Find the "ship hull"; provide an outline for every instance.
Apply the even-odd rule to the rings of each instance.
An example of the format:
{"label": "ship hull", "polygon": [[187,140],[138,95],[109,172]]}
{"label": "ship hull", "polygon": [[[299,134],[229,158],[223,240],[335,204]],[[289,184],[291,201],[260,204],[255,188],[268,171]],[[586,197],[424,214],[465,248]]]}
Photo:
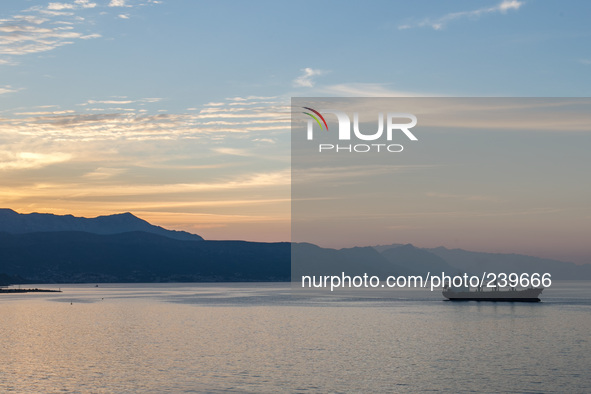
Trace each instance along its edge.
{"label": "ship hull", "polygon": [[442,292],[443,296],[452,301],[482,301],[505,302],[540,302],[539,296],[544,288],[540,288],[538,289],[512,290],[506,291],[475,291],[455,292],[451,290],[445,290]]}

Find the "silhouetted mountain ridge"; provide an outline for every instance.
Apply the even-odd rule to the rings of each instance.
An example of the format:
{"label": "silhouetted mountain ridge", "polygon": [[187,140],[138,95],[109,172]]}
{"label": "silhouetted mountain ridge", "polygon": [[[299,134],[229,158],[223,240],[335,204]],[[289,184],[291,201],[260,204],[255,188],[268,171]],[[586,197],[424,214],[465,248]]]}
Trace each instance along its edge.
{"label": "silhouetted mountain ridge", "polygon": [[376,275],[383,279],[389,276],[439,274],[455,275],[460,272],[478,275],[484,271],[495,273],[550,273],[553,279],[591,279],[591,264],[581,265],[523,255],[482,253],[441,247],[432,249],[418,248],[410,244],[399,244],[333,249],[305,243],[269,243],[238,241],[206,241],[197,235],[164,229],[127,213],[87,219],[69,215],[37,214],[20,214],[8,209],[0,209],[0,286],[12,283],[144,282],[233,281],[300,281],[302,275]]}
{"label": "silhouetted mountain ridge", "polygon": [[406,244],[404,245],[399,245],[382,251],[381,254],[387,259],[392,262],[403,266],[406,270],[405,274],[413,274],[424,275],[428,272],[434,273],[441,272],[455,273],[457,268],[453,267],[444,259],[424,249],[417,248],[411,244]]}
{"label": "silhouetted mountain ridge", "polygon": [[493,253],[477,252],[460,249],[448,249],[444,247],[439,247],[425,250],[440,257],[455,267],[460,271],[480,276],[483,272],[494,273],[518,273],[516,274],[526,273],[530,274],[535,273],[551,273],[553,278],[574,280],[579,279],[591,279],[591,264],[578,265],[570,262],[566,262],[550,259],[512,253]]}
{"label": "silhouetted mountain ridge", "polygon": [[0,232],[5,232],[13,234],[23,234],[37,232],[81,231],[96,234],[115,234],[135,231],[139,231],[156,234],[179,240],[203,240],[201,236],[183,231],[169,230],[151,224],[146,221],[135,216],[129,212],[92,218],[77,217],[70,215],[58,215],[47,213],[39,213],[21,214],[9,209],[0,209]]}

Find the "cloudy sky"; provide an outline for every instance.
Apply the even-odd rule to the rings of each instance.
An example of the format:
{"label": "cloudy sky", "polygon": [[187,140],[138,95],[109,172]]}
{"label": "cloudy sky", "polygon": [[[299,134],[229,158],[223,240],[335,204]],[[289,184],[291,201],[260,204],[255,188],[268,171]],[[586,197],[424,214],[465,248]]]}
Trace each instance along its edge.
{"label": "cloudy sky", "polygon": [[583,97],[589,95],[591,65],[590,34],[591,3],[584,1],[555,2],[535,1],[366,1],[362,2],[318,1],[283,2],[269,1],[75,0],[66,1],[4,0],[0,6],[0,205],[21,212],[48,212],[88,217],[128,211],[161,226],[195,232],[209,239],[288,240],[290,235],[290,155],[289,104],[291,96],[460,96]]}

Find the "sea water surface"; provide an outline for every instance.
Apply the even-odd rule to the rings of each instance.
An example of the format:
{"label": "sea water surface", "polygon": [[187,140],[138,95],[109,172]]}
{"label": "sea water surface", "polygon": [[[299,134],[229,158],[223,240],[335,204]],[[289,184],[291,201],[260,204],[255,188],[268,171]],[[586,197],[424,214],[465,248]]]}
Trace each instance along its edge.
{"label": "sea water surface", "polygon": [[202,284],[118,284],[37,286],[47,288],[61,287],[63,293],[0,294],[1,337],[0,392],[49,393],[326,392],[526,392],[591,393],[591,282],[556,282],[543,292],[541,303],[450,302],[428,289],[397,290],[387,297],[352,292],[336,294],[294,294],[287,283]]}

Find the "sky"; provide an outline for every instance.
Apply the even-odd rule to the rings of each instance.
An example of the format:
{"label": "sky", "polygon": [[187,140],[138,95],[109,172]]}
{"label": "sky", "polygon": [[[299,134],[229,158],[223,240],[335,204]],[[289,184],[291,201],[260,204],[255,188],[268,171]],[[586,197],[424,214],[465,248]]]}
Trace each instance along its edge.
{"label": "sky", "polygon": [[[396,97],[413,96],[456,97],[587,97],[591,83],[590,3],[586,1],[384,1],[304,1],[296,2],[259,1],[85,0],[51,1],[3,0],[0,11],[0,205],[23,213],[44,212],[90,217],[129,211],[152,223],[169,228],[194,232],[208,239],[242,239],[254,241],[285,241],[290,239],[290,97]],[[522,247],[513,241],[503,250],[549,256],[551,252]],[[466,240],[457,246],[469,249],[503,248]],[[552,257],[584,261],[585,250],[574,256],[554,250]],[[413,243],[419,246],[437,246],[417,233]]]}
{"label": "sky", "polygon": [[[591,184],[587,181],[591,160],[588,149],[591,144],[591,98],[493,98],[413,97],[408,98],[303,98],[293,101],[292,152],[292,242],[306,242],[335,248],[367,245],[412,244],[431,247],[441,246],[499,253],[520,253],[588,263],[590,250],[588,239],[591,232]],[[329,109],[339,110],[351,117],[355,112],[359,120],[358,130],[368,138],[376,133],[378,113],[386,114],[391,112],[415,115],[417,123],[408,130],[416,140],[411,139],[398,129],[393,130],[389,141],[384,126],[382,136],[371,141],[355,138],[355,127],[351,127],[351,139],[339,139],[341,127]],[[302,106],[319,110],[327,122],[322,129],[302,111]],[[312,126],[312,139],[308,135],[308,119]],[[404,124],[410,123],[408,118],[395,121]]]}

